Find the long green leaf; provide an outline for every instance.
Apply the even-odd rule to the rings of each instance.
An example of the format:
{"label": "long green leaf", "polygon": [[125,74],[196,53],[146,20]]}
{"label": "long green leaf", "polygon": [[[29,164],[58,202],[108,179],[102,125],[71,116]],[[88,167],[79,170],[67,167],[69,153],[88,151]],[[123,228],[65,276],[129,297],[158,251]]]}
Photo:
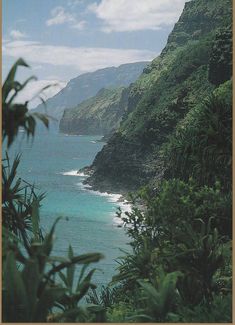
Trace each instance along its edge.
{"label": "long green leaf", "polygon": [[53,237],[55,229],[56,226],[59,221],[62,217],[58,217],[55,221],[48,235],[46,235],[43,245],[43,253],[47,256],[49,256],[51,252],[53,244]]}
{"label": "long green leaf", "polygon": [[57,300],[66,292],[66,289],[62,288],[55,288],[49,287],[44,290],[39,300],[36,305],[34,313],[32,317],[32,322],[46,322],[49,311],[54,305]]}
{"label": "long green leaf", "polygon": [[34,199],[32,203],[32,216],[31,214],[32,226],[33,234],[36,241],[40,240],[39,239],[39,229],[40,231],[39,222],[39,203],[37,199]]}
{"label": "long green leaf", "polygon": [[22,276],[26,290],[28,299],[29,319],[32,320],[32,317],[37,300],[37,294],[40,278],[39,268],[38,261],[35,259],[28,259],[27,263],[26,264],[22,273]]}
{"label": "long green leaf", "polygon": [[74,301],[78,302],[84,297],[91,285],[91,279],[96,269],[92,269],[94,270],[91,270],[81,283],[79,285],[76,290],[77,293],[72,297]]}
{"label": "long green leaf", "polygon": [[13,252],[9,251],[7,255],[4,273],[4,279],[3,286],[5,290],[5,298],[3,302],[4,308],[6,314],[3,318],[9,322],[16,322],[23,321],[27,320],[29,315],[28,306],[28,301],[26,291],[23,280],[20,273],[17,269],[15,257]]}
{"label": "long green leaf", "polygon": [[[67,268],[67,281],[69,289],[72,291],[73,283],[74,279],[75,267],[75,265],[73,264]],[[74,256],[73,250],[70,244],[69,246],[68,253],[68,257],[71,261],[72,260]]]}
{"label": "long green leaf", "polygon": [[87,264],[97,262],[104,257],[103,256],[103,255],[99,253],[91,253],[89,254],[85,254],[78,256],[74,257],[68,262],[62,263],[57,266],[56,266],[49,271],[47,275],[48,278],[54,274],[62,270],[63,269],[68,267],[72,265],[73,264]]}
{"label": "long green leaf", "polygon": [[21,58],[19,59],[18,59],[11,69],[7,76],[2,89],[2,102],[5,102],[8,95],[11,90],[11,86],[14,81],[15,75],[18,67],[21,66],[25,67],[29,67],[29,65]]}

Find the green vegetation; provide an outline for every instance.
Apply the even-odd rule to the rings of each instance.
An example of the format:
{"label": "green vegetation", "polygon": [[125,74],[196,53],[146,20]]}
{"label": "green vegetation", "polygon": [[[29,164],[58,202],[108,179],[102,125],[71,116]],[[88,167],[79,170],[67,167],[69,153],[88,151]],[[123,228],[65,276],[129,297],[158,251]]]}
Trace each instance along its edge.
{"label": "green vegetation", "polygon": [[119,127],[122,116],[127,106],[127,100],[128,96],[127,91],[122,88],[118,88],[114,89],[102,89],[94,96],[83,102],[73,109],[65,110],[64,114],[60,122],[60,132],[72,134],[104,135],[106,136],[112,133]]}
{"label": "green vegetation", "polygon": [[222,83],[231,78],[232,74],[232,29],[230,25],[229,28],[222,29],[217,33],[212,49],[209,66],[209,81],[214,84],[218,85]]}
{"label": "green vegetation", "polygon": [[231,176],[232,168],[232,110],[231,1],[195,1],[187,3],[182,15],[168,39],[167,45],[160,56],[147,67],[141,77],[130,87],[127,111],[119,128],[95,159],[91,167],[93,174],[87,182],[102,190],[118,191],[139,190],[129,198],[133,203],[133,211],[123,218],[130,239],[132,251],[124,254],[119,260],[118,273],[111,284],[115,290],[112,305],[107,307],[107,320],[114,322],[232,322],[232,316],[232,192]]}
{"label": "green vegetation", "polygon": [[183,121],[178,126],[167,144],[164,153],[167,165],[167,174],[172,177],[176,176],[186,180],[191,176],[199,180],[200,185],[204,183],[211,185],[219,178],[225,191],[231,188],[231,175],[232,161],[231,162],[232,151],[232,81],[227,81],[215,90],[210,97],[204,100],[201,105],[194,107]]}
{"label": "green vegetation", "polygon": [[131,240],[132,252],[120,258],[118,270],[119,274],[113,278],[113,285],[117,285],[116,301],[108,310],[108,317],[109,321],[164,322],[231,322],[232,308],[231,292],[232,288],[232,264],[231,260],[232,238],[231,160],[231,82],[228,81],[215,90],[212,97],[207,100],[199,107],[191,111],[183,123],[179,124],[175,135],[172,135],[167,146],[163,148],[161,155],[165,162],[166,173],[168,180],[159,181],[155,189],[147,187],[142,189],[132,200],[134,205],[141,200],[144,209],[134,208],[131,213],[127,213],[123,220],[127,226],[127,232]]}
{"label": "green vegetation", "polygon": [[[36,79],[35,77],[31,77],[22,84],[15,80],[16,71],[19,66],[28,67],[28,65],[20,58],[13,66],[10,71],[2,88],[2,109],[3,115],[2,136],[3,140],[7,137],[7,145],[10,146],[14,140],[18,133],[21,126],[26,131],[27,137],[33,136],[36,126],[35,117],[42,121],[44,125],[48,127],[48,120],[46,116],[38,113],[33,113],[29,114],[27,106],[28,104],[27,100],[24,104],[15,104],[14,100],[18,93],[23,90],[30,81]],[[41,89],[43,90],[48,87]]]}
{"label": "green vegetation", "polygon": [[[201,105],[203,100],[210,96],[215,88],[231,78],[231,43],[231,1],[211,0],[202,1],[194,0],[186,4],[185,8],[178,22],[169,36],[167,45],[158,58],[154,59],[141,76],[129,89],[128,106],[120,127],[97,156],[91,168],[95,172],[87,182],[99,189],[108,189],[114,192],[135,190],[151,181],[154,185],[164,173],[163,163],[160,154],[162,146],[166,144],[177,127],[187,116],[192,110]],[[182,32],[188,35],[182,40]]]}
{"label": "green vegetation", "polygon": [[[17,156],[11,165],[7,152],[3,162],[3,175],[2,179],[3,197],[2,203],[3,237],[3,270],[2,305],[4,322],[30,322],[63,321],[81,322],[88,321],[104,321],[104,315],[103,308],[94,304],[84,305],[81,301],[90,289],[96,287],[90,282],[95,269],[87,270],[90,264],[99,261],[103,256],[98,253],[93,253],[74,256],[72,248],[69,247],[67,257],[52,256],[55,226],[58,220],[54,223],[49,233],[44,236],[40,228],[39,207],[44,194],[37,194],[33,186],[17,177],[17,168],[20,162],[20,156]],[[11,145],[17,135],[19,128],[23,128],[28,136],[34,136],[36,124],[35,118],[39,118],[47,127],[49,122],[46,116],[35,113],[30,113],[27,106],[28,102],[21,104],[14,104],[13,98],[18,94],[32,78],[28,79],[22,86],[14,77],[19,66],[29,67],[23,60],[19,59],[14,65],[9,73],[3,86],[3,137],[7,142],[7,148]],[[80,276],[75,287],[75,265],[80,265]]]}
{"label": "green vegetation", "polygon": [[[139,80],[128,89],[128,105],[120,127],[97,156],[92,166],[94,173],[89,182],[102,189],[121,190],[137,189],[130,197],[133,204],[132,212],[126,213],[123,219],[132,250],[119,258],[117,272],[109,286],[97,291],[91,281],[95,269],[87,269],[90,263],[97,262],[103,257],[98,253],[74,256],[71,246],[65,258],[51,256],[55,224],[45,238],[41,235],[38,209],[43,195],[37,195],[31,185],[25,193],[22,181],[15,179],[19,158],[11,166],[7,156],[5,161],[3,183],[4,196],[3,207],[3,313],[5,321],[99,322],[232,322],[232,187],[231,183],[232,159],[232,107],[231,52],[231,1],[213,0],[192,0],[186,6],[161,55],[148,66]],[[16,119],[16,127],[2,130],[9,145],[17,134],[18,126],[28,129],[28,116],[27,107],[20,116],[20,122]],[[79,280],[74,281],[75,265],[81,265]],[[29,135],[33,135],[35,124],[31,122]],[[9,93],[15,83],[13,75]],[[7,107],[3,102],[3,109],[9,109],[9,100]]]}

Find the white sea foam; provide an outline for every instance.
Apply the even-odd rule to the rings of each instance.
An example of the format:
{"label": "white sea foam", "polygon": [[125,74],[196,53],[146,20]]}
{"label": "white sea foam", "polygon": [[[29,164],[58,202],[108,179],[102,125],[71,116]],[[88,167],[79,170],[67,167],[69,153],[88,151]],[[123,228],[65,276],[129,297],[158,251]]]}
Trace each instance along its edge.
{"label": "white sea foam", "polygon": [[119,194],[115,194],[106,192],[102,192],[90,189],[93,186],[86,187],[89,188],[89,192],[95,195],[100,196],[107,197],[109,202],[115,202],[115,203],[119,201],[122,196],[122,195]]}
{"label": "white sea foam", "polygon": [[[123,201],[120,202],[120,201],[116,203],[117,207],[119,207],[121,210],[121,217],[125,217],[125,212],[126,212],[130,213],[132,210],[132,206],[127,200],[123,200]],[[116,216],[113,219],[114,224],[121,226],[119,225],[122,225],[123,227],[124,224],[121,218],[120,218]]]}
{"label": "white sea foam", "polygon": [[114,225],[119,225],[123,226],[124,224],[122,220],[118,217],[114,217],[113,220]]}
{"label": "white sea foam", "polygon": [[82,172],[77,172],[77,176],[82,177],[87,177],[90,176]]}
{"label": "white sea foam", "polygon": [[123,213],[128,212],[130,213],[132,210],[132,205],[130,203],[123,201],[125,202],[120,202],[120,204],[118,204],[120,207]]}
{"label": "white sea foam", "polygon": [[119,202],[120,198],[121,200],[122,195],[118,194],[109,194],[109,201],[112,202]]}
{"label": "white sea foam", "polygon": [[91,187],[91,186],[87,184],[83,184],[83,182],[78,182],[80,183],[75,184],[81,188],[79,189],[85,190],[83,191],[88,191]]}
{"label": "white sea foam", "polygon": [[88,175],[86,175],[86,174],[82,172],[78,172],[77,170],[73,170],[66,172],[62,172],[61,174],[65,176],[69,176],[84,177],[88,177]]}
{"label": "white sea foam", "polygon": [[102,192],[94,190],[93,191],[92,189],[88,191],[93,194],[98,196],[111,197],[112,194],[110,194],[106,192]]}
{"label": "white sea foam", "polygon": [[98,143],[95,141],[89,141],[92,143]]}
{"label": "white sea foam", "polygon": [[102,192],[90,189],[93,187],[91,185],[80,183],[82,182],[77,183],[77,184],[82,190],[87,191],[92,194],[98,196],[106,197],[110,203],[115,203],[116,209],[114,208],[114,211],[110,213],[113,218],[113,221],[114,225],[118,225],[118,226],[122,225],[123,227],[123,222],[120,218],[116,216],[116,212],[119,207],[121,210],[121,216],[123,217],[125,216],[125,212],[129,212],[129,214],[132,210],[132,205],[126,200],[122,200],[122,195],[120,194],[116,194],[112,193]]}
{"label": "white sea foam", "polygon": [[83,185],[85,189],[89,189],[93,187],[92,186],[88,184],[83,184]]}

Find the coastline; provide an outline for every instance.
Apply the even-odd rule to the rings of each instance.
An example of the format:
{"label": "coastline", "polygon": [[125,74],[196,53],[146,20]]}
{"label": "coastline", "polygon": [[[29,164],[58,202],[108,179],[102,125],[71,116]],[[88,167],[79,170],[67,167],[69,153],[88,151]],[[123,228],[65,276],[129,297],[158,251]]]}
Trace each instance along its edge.
{"label": "coastline", "polygon": [[89,191],[94,193],[94,194],[107,197],[109,202],[115,203],[115,204],[117,208],[115,214],[112,213],[113,221],[116,226],[117,224],[117,227],[123,227],[124,225],[124,223],[118,215],[118,209],[121,209],[121,216],[124,216],[126,212],[130,213],[132,210],[132,205],[126,198],[123,194],[107,192],[102,191],[95,189],[90,185],[86,184],[85,185],[83,180],[82,184],[83,184],[85,189]]}
{"label": "coastline", "polygon": [[65,172],[61,172],[62,175],[67,176],[73,176],[77,177],[82,178],[81,183],[78,184],[83,188],[83,189],[92,193],[95,195],[107,197],[108,201],[113,203],[115,204],[117,208],[115,212],[116,213],[111,213],[111,214],[113,218],[114,225],[118,227],[122,227],[125,225],[124,224],[120,217],[118,217],[118,212],[117,214],[119,207],[121,210],[121,216],[124,216],[126,212],[131,212],[132,210],[132,205],[127,199],[127,193],[125,192],[120,193],[115,193],[108,190],[109,191],[103,191],[94,186],[93,186],[86,182],[86,180],[90,175],[90,173],[86,173],[87,171],[87,167],[86,167],[79,170],[73,170]]}

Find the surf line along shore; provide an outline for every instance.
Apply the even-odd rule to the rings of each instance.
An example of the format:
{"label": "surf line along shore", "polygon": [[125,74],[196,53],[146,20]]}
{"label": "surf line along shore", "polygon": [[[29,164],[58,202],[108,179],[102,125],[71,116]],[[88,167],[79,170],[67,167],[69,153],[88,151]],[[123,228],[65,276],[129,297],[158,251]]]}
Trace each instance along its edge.
{"label": "surf line along shore", "polygon": [[[93,190],[91,185],[85,184],[83,182],[89,175],[84,172],[80,170],[79,171],[75,170],[70,170],[72,171],[63,172],[59,173],[65,176],[70,176],[77,177],[81,178],[82,182],[80,183],[79,184],[82,190],[87,191],[97,196],[103,196],[107,198],[110,203],[114,203],[117,207],[117,209],[120,208],[121,212],[120,216],[122,217],[125,216],[125,212],[126,212],[130,213],[132,210],[132,206],[130,202],[121,194],[119,194],[104,192]],[[124,225],[123,221],[121,219],[117,214],[118,209],[115,213],[115,216],[113,216],[114,213],[112,212],[113,220],[114,224],[118,226],[119,227],[123,227]]]}

